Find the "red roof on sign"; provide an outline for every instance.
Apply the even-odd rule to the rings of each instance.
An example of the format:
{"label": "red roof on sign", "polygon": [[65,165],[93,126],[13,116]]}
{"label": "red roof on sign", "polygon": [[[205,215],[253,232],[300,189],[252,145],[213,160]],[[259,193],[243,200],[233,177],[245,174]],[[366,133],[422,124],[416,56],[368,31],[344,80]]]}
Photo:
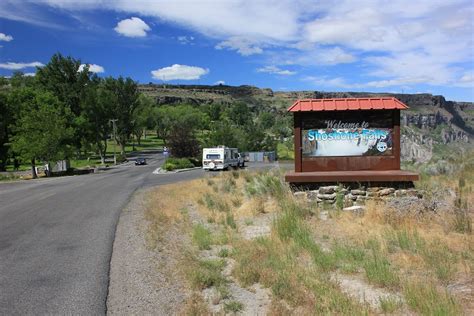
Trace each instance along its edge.
{"label": "red roof on sign", "polygon": [[297,100],[287,111],[292,112],[326,111],[360,110],[385,110],[398,109],[403,110],[409,107],[394,97],[388,97],[386,98],[346,98],[324,99],[309,99]]}

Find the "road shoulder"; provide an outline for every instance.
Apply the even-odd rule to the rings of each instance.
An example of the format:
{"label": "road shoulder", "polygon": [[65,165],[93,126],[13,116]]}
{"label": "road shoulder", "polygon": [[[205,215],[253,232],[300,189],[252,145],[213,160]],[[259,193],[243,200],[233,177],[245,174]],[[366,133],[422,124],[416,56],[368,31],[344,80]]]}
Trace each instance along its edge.
{"label": "road shoulder", "polygon": [[[179,277],[173,272],[179,259],[172,256],[173,252],[166,249],[153,249],[147,242],[147,228],[149,224],[145,214],[147,203],[146,195],[154,188],[136,192],[127,206],[122,212],[118,224],[114,243],[110,269],[110,280],[107,307],[107,314],[119,314],[136,315],[143,314],[166,315],[173,314],[185,303],[189,294]],[[164,236],[163,238],[174,238],[171,236]]]}

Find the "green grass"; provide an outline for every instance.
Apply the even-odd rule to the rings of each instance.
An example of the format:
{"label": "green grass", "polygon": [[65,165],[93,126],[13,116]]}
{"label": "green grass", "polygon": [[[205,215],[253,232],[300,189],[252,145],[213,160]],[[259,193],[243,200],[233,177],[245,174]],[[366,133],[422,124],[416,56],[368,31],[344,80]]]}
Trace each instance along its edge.
{"label": "green grass", "polygon": [[[270,196],[275,197],[278,201],[284,198],[289,189],[279,173],[275,172],[268,172],[255,175],[248,180],[245,186],[245,191],[247,195],[252,196]],[[246,177],[245,173],[243,177]]]}
{"label": "green grass", "polygon": [[[31,165],[29,164],[20,164],[18,170],[19,171],[27,171],[31,170]],[[11,172],[13,172],[14,166],[11,164],[6,166],[6,171]]]}
{"label": "green grass", "polygon": [[244,306],[241,302],[233,300],[225,303],[224,304],[224,311],[228,313],[233,312],[231,313],[236,313],[243,310]]}
{"label": "green grass", "polygon": [[382,297],[379,299],[380,307],[384,314],[392,314],[401,308],[403,304],[398,298],[390,296],[386,297]]}
{"label": "green grass", "polygon": [[200,224],[193,226],[192,237],[193,240],[200,250],[208,250],[211,248],[212,240],[212,236],[211,232],[207,228]]}
{"label": "green grass", "polygon": [[228,214],[227,212],[226,219],[226,225],[232,228],[232,229],[236,229],[237,227],[233,214],[229,212]]}
{"label": "green grass", "polygon": [[450,251],[448,247],[440,242],[435,241],[428,246],[422,253],[422,257],[431,269],[434,270],[436,276],[442,283],[447,284],[451,280],[452,280],[457,270],[456,265],[458,259],[456,255]]}
{"label": "green grass", "polygon": [[226,212],[230,212],[230,207],[229,205],[224,199],[217,195],[206,193],[205,193],[199,202],[201,204],[206,206],[209,210],[213,211]]}
{"label": "green grass", "polygon": [[446,292],[441,292],[432,284],[427,284],[424,282],[420,282],[416,283],[409,283],[404,287],[403,292],[405,298],[408,306],[422,315],[461,315],[462,313],[460,307],[453,297]]}
{"label": "green grass", "polygon": [[[141,143],[139,146],[137,141],[136,140],[134,141],[135,147],[135,151],[140,151],[149,149],[153,149],[162,148],[164,144],[162,140],[153,135],[149,135],[151,136],[147,136],[147,139],[141,139]],[[115,141],[111,140],[107,140],[107,150],[106,154],[109,155],[113,155],[114,151],[114,145]],[[125,150],[128,154],[129,153],[133,151],[133,146],[131,141],[130,143],[125,146]],[[117,143],[116,146],[116,152],[119,153],[121,149],[119,145]]]}
{"label": "green grass", "polygon": [[399,249],[404,251],[408,251],[414,253],[418,253],[424,250],[426,243],[424,239],[420,236],[416,229],[414,230],[409,230],[405,228],[399,230],[389,231],[385,234],[388,246],[390,252],[394,252]]}
{"label": "green grass", "polygon": [[222,258],[226,258],[228,257],[230,253],[228,249],[226,248],[221,249],[218,253],[218,256]]}
{"label": "green grass", "polygon": [[225,266],[225,262],[220,259],[216,260],[199,260],[197,266],[192,270],[190,279],[192,286],[197,289],[202,289],[207,288],[212,286],[221,287],[226,285],[227,281],[224,277],[221,272]]}
{"label": "green grass", "polygon": [[361,268],[366,257],[365,250],[357,246],[338,241],[336,241],[332,247],[332,251],[335,258],[337,268],[346,273],[354,273],[358,272],[360,266]]}
{"label": "green grass", "polygon": [[387,241],[389,252],[395,252],[400,250],[420,255],[429,268],[433,271],[437,278],[443,283],[447,283],[452,280],[457,270],[456,266],[458,258],[447,246],[439,241],[435,241],[429,243],[420,236],[416,230],[401,229],[386,233],[385,237]]}
{"label": "green grass", "polygon": [[224,178],[224,179],[221,183],[221,190],[226,193],[229,193],[235,190],[236,186],[236,182],[234,178],[228,176]]}
{"label": "green grass", "polygon": [[367,243],[367,247],[369,251],[369,254],[366,258],[363,263],[363,267],[365,271],[366,276],[369,282],[375,284],[386,287],[395,287],[399,286],[400,282],[400,278],[393,269],[385,253],[381,252],[380,243],[376,240],[372,239]]}
{"label": "green grass", "polygon": [[0,174],[0,181],[10,181],[20,179],[19,177],[14,174]]}

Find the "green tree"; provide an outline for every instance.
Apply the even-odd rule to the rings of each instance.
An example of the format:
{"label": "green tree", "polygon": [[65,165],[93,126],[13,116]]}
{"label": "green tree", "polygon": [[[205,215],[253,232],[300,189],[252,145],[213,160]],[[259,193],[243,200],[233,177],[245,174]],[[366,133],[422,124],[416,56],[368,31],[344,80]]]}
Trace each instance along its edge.
{"label": "green tree", "polygon": [[105,163],[107,148],[107,141],[112,130],[110,121],[114,116],[114,107],[117,102],[117,96],[111,91],[105,88],[103,81],[97,78],[92,81],[95,83],[89,86],[83,107],[83,114],[87,122],[87,127],[90,132],[90,137],[95,146],[103,164]]}
{"label": "green tree", "polygon": [[7,95],[3,90],[0,94],[0,171],[5,171],[9,156],[8,154],[9,150],[9,126],[11,122],[11,114],[10,109],[8,105]]}
{"label": "green tree", "polygon": [[16,152],[26,161],[31,161],[33,178],[37,177],[35,170],[36,161],[40,160],[49,164],[54,161],[67,157],[69,148],[66,141],[73,135],[73,129],[67,125],[68,118],[71,114],[69,108],[64,106],[55,96],[48,92],[38,91],[33,91],[29,89],[22,89],[19,93],[24,95],[23,100],[26,102],[21,105],[19,116],[16,126],[14,128],[15,134],[12,140],[12,148]]}
{"label": "green tree", "polygon": [[232,122],[236,125],[243,126],[249,125],[253,124],[252,113],[249,108],[245,103],[239,102],[228,107],[225,112],[225,116]]}
{"label": "green tree", "polygon": [[222,121],[218,122],[214,122],[209,136],[209,140],[207,146],[213,147],[221,145],[224,145],[228,147],[234,147],[238,148],[242,150],[246,150],[245,141],[245,135],[243,130],[234,126],[227,121]]}
{"label": "green tree", "polygon": [[260,124],[263,129],[269,129],[274,125],[275,121],[275,114],[268,112],[261,112],[258,118],[259,125]]}
{"label": "green tree", "polygon": [[116,126],[116,141],[120,146],[122,155],[125,155],[125,147],[133,131],[134,117],[134,113],[139,104],[138,99],[139,94],[137,84],[130,78],[126,78],[120,77],[116,79],[110,77],[105,79],[104,87],[115,95],[116,99],[115,105],[113,109],[114,118],[117,119]]}
{"label": "green tree", "polygon": [[81,61],[73,58],[69,56],[65,57],[58,53],[51,57],[51,60],[43,67],[38,67],[35,78],[40,88],[50,92],[58,98],[69,109],[72,114],[69,118],[68,127],[74,128],[74,134],[71,141],[79,152],[89,131],[86,126],[87,122],[82,115],[84,101],[88,90],[87,87],[90,83],[91,74],[87,65],[80,72]]}
{"label": "green tree", "polygon": [[146,139],[146,131],[155,128],[155,122],[153,110],[154,110],[155,102],[153,99],[143,94],[140,94],[138,100],[138,106],[134,114],[133,125],[133,134],[136,138],[139,146],[140,144],[142,135],[143,136],[144,134]]}
{"label": "green tree", "polygon": [[25,76],[23,72],[19,71],[15,71],[9,80],[10,83],[13,88],[33,87],[36,83],[35,78],[34,76]]}
{"label": "green tree", "polygon": [[201,131],[208,128],[209,122],[209,118],[206,113],[189,105],[184,105],[172,106],[167,105],[159,107],[155,110],[155,114],[157,134],[162,138],[166,146],[170,134],[173,130],[185,127],[189,127],[192,132]]}

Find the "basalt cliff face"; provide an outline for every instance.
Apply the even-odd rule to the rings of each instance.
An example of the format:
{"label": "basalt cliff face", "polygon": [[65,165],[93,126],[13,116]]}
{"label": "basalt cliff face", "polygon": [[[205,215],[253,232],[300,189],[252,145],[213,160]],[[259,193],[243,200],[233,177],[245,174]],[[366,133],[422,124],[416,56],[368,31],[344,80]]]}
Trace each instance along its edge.
{"label": "basalt cliff face", "polygon": [[140,91],[154,98],[158,104],[178,104],[185,103],[194,105],[213,104],[221,104],[226,105],[238,102],[243,102],[255,109],[262,107],[271,112],[284,112],[296,99],[311,98],[317,98],[383,97],[393,96],[408,105],[410,109],[402,112],[401,116],[402,132],[401,147],[403,160],[428,161],[435,155],[441,155],[453,148],[464,148],[474,146],[474,103],[448,101],[442,96],[427,94],[403,94],[348,92],[294,91],[288,92],[276,91],[249,86],[232,86],[220,85],[216,86],[194,85],[164,85],[148,84],[139,86]]}

